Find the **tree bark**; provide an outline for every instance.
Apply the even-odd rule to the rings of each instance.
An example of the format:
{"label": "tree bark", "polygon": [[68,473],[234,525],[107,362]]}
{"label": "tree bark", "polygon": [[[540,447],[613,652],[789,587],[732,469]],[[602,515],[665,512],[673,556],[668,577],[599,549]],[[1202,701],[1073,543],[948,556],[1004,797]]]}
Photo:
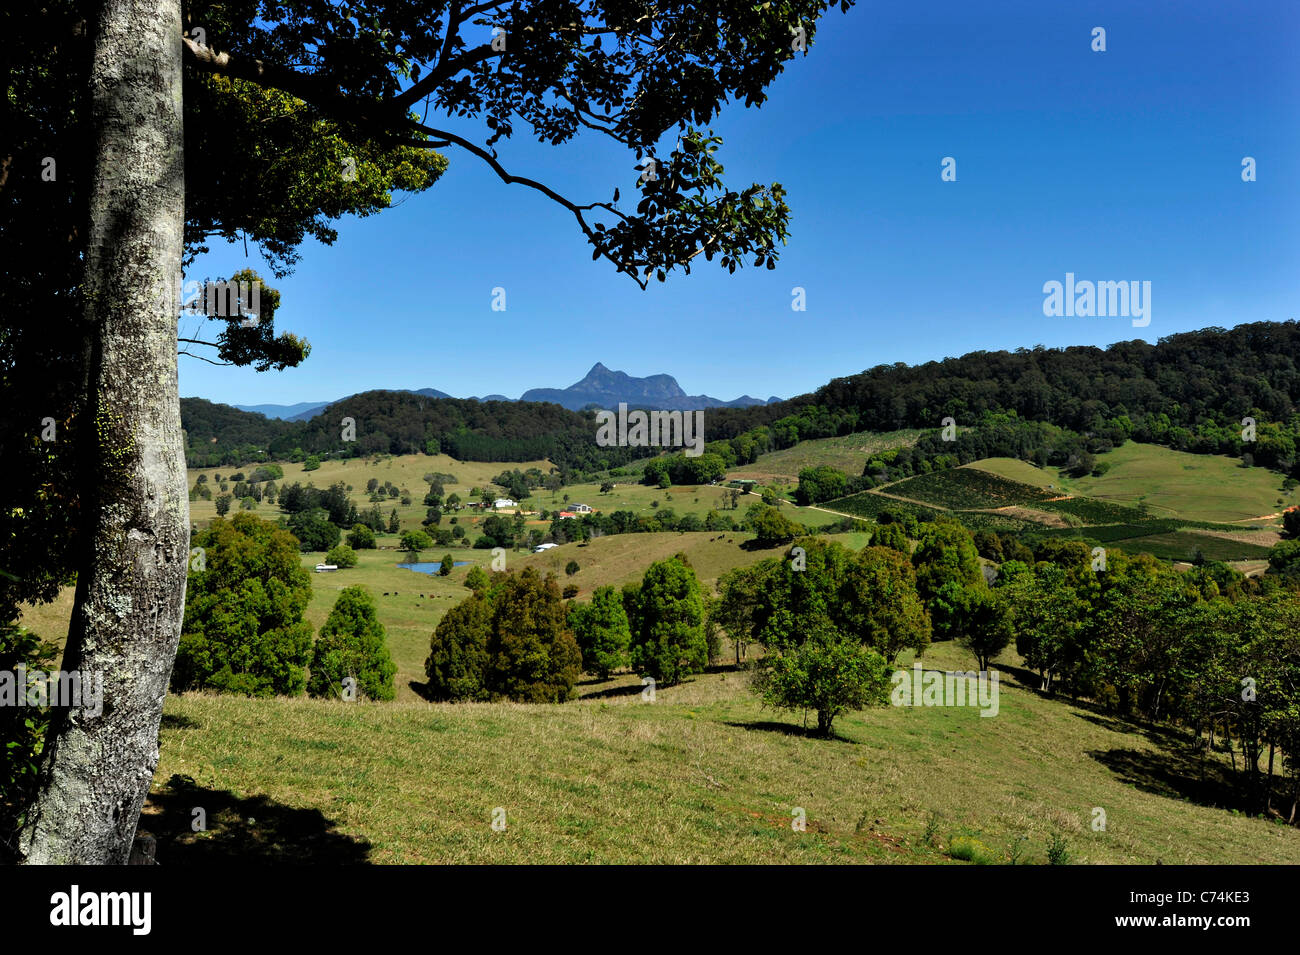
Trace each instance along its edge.
{"label": "tree bark", "polygon": [[83,529],[76,595],[63,668],[103,678],[103,708],[97,717],[82,709],[61,712],[50,733],[38,791],[19,841],[20,858],[26,863],[125,864],[129,858],[139,816],[158,758],[158,730],[181,627],[188,557],[189,516],[177,386],[177,291],[183,246],[184,192],[180,0],[101,0],[97,11],[90,76],[92,159],[84,290],[90,334],[89,409],[83,432],[87,459],[82,490]]}

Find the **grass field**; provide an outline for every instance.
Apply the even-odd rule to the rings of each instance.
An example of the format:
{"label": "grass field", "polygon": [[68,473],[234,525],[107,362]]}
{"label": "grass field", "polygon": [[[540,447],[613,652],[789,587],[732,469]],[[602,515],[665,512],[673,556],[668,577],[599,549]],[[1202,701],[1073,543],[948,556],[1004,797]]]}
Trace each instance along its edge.
{"label": "grass field", "polygon": [[1054,483],[1072,493],[1130,505],[1145,504],[1155,516],[1176,516],[1192,520],[1220,522],[1255,521],[1256,525],[1278,524],[1279,519],[1254,520],[1280,512],[1284,507],[1297,503],[1295,492],[1281,493],[1282,476],[1262,468],[1241,468],[1239,459],[1175,451],[1160,446],[1128,442],[1122,447],[1097,457],[1097,462],[1110,464],[1110,470],[1102,476],[1073,479],[1061,474]]}
{"label": "grass field", "polygon": [[728,472],[728,479],[752,479],[762,484],[775,483],[791,485],[797,483],[798,473],[804,468],[824,465],[833,467],[851,476],[860,475],[870,455],[890,448],[913,445],[923,432],[919,430],[902,430],[891,432],[862,432],[843,436],[803,441],[791,448],[763,454],[753,463]]}
{"label": "grass field", "polygon": [[[600,493],[600,483],[568,485],[554,495],[548,491],[536,491],[524,502],[526,506],[551,510],[564,506],[563,496],[568,494],[570,502],[587,504],[595,510],[608,514],[621,510],[631,511],[639,516],[653,516],[658,508],[671,508],[678,517],[693,515],[702,519],[712,510],[736,520],[743,518],[746,509],[760,500],[757,495],[743,494],[739,497],[737,510],[726,510],[724,506],[732,489],[722,485],[676,486],[665,489],[634,483],[619,483],[608,493]],[[787,517],[812,528],[822,527],[838,520],[837,516],[810,508],[800,508],[791,503],[783,507]]]}
{"label": "grass field", "polygon": [[[422,503],[429,486],[422,481],[424,473],[437,472],[454,474],[458,482],[444,484],[445,494],[457,493],[465,501],[469,501],[471,488],[483,487],[504,470],[536,468],[547,474],[552,466],[548,461],[513,463],[485,462],[461,462],[443,454],[431,456],[417,454],[372,459],[325,460],[317,470],[304,472],[301,464],[280,462],[285,478],[276,482],[278,487],[297,482],[325,488],[340,481],[353,487],[349,497],[361,511],[372,507],[365,487],[370,478],[377,478],[381,487],[386,481],[411,493],[412,505],[403,506],[399,498],[386,499],[379,505],[385,518],[396,507],[403,530],[419,528],[427,509]],[[255,464],[239,468],[225,467],[189,470],[188,485],[193,488],[200,473],[206,474],[210,485],[217,473],[226,478],[240,471],[249,476],[256,468]],[[190,501],[191,522],[203,528],[217,515],[214,500],[200,500]],[[282,513],[277,506],[263,501],[252,512],[258,516],[272,520]],[[231,514],[240,504],[233,501]],[[212,486],[214,499],[218,493],[217,487]]]}
{"label": "grass field", "polygon": [[[1300,863],[1300,832],[1228,811],[1220,761],[1211,758],[1202,772],[1182,739],[1128,725],[1026,689],[1004,668],[997,717],[983,718],[975,708],[881,708],[841,717],[832,740],[800,736],[797,717],[760,708],[742,673],[724,668],[642,701],[639,682],[630,675],[583,687],[585,699],[560,705],[398,703],[376,704],[187,695],[168,699],[155,786],[140,827],[158,837],[161,864],[282,861],[401,863],[694,863],[946,863],[953,835],[973,835],[1003,858],[1007,846],[1023,835],[1026,862],[1042,864],[1051,835],[1064,837],[1075,863]],[[949,643],[928,651],[927,666],[969,668],[970,658]],[[207,810],[207,832],[191,832],[192,808]],[[1106,831],[1091,830],[1094,807],[1106,810]],[[796,807],[806,811],[806,832],[791,829]],[[492,812],[504,809],[506,831],[491,829]]]}

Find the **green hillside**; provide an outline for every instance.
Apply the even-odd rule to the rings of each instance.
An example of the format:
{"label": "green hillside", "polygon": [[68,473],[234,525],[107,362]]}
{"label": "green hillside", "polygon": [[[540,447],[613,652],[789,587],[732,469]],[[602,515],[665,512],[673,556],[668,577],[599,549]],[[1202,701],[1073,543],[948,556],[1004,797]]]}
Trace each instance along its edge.
{"label": "green hillside", "polygon": [[[1026,862],[1044,863],[1048,838],[1063,837],[1072,861],[1083,863],[1300,863],[1300,838],[1285,826],[1223,810],[1219,761],[1207,763],[1203,785],[1182,740],[1159,731],[1145,731],[1024,689],[1004,666],[997,719],[980,718],[978,708],[882,708],[842,716],[836,739],[818,740],[789,732],[792,725],[760,707],[741,673],[724,669],[658,692],[655,703],[643,702],[634,676],[582,687],[588,699],[560,706],[501,704],[355,704],[190,695],[168,699],[155,787],[140,827],[160,837],[159,856],[169,864],[298,860],[388,863],[690,863],[944,863],[953,835],[974,835],[1002,860],[1009,845],[1023,835]],[[928,666],[966,667],[970,660],[948,644],[927,653]],[[191,806],[208,807],[208,832],[191,833]],[[491,829],[492,811],[505,809],[506,831]],[[806,811],[806,832],[790,827],[796,807]],[[1105,832],[1091,829],[1096,807],[1106,811]]]}
{"label": "green hillside", "polygon": [[1155,445],[1130,442],[1097,458],[1098,463],[1110,466],[1103,476],[1071,479],[1059,474],[1056,483],[1071,493],[1127,504],[1144,505],[1160,515],[1202,521],[1272,524],[1283,507],[1298,503],[1294,491],[1284,493],[1280,489],[1283,477],[1264,468],[1243,468],[1237,458],[1181,452]]}

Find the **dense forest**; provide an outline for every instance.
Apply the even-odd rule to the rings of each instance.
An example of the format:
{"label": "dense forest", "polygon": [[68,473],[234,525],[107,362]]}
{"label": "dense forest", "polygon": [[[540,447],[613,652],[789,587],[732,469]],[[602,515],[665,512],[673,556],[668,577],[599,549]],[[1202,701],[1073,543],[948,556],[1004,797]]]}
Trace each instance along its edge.
{"label": "dense forest", "polygon": [[[181,399],[189,467],[239,466],[257,460],[299,460],[308,455],[360,456],[378,453],[445,453],[460,460],[517,462],[549,459],[565,473],[603,471],[645,455],[644,449],[597,446],[594,412],[572,412],[556,404],[433,398],[406,392],[370,391],[336,402],[307,422],[279,421],[199,399]],[[348,417],[355,424],[355,440],[343,433]]]}
{"label": "dense forest", "polygon": [[[829,383],[813,393],[768,406],[710,410],[706,417],[707,451],[718,453],[728,466],[752,461],[758,454],[809,439],[872,430],[936,428],[916,454],[932,460],[946,454],[959,462],[994,453],[1072,467],[1131,438],[1193,452],[1250,455],[1252,463],[1294,472],[1300,425],[1300,324],[1292,321],[1245,324],[1230,330],[1211,328],[1169,336],[1154,344],[1134,340],[1102,348],[1084,346],[980,352],[920,365],[883,365]],[[567,473],[591,473],[619,466],[645,453],[640,449],[597,447],[594,415],[544,403],[435,399],[407,393],[372,391],[340,401],[306,423],[275,421],[197,399],[182,401],[190,466],[241,465],[260,458],[291,459],[307,454],[446,453],[463,460],[521,461],[548,458]],[[956,422],[959,440],[945,442],[937,432],[946,417]],[[355,419],[356,441],[341,441],[344,417]],[[1256,419],[1254,434],[1246,433],[1245,418]]]}

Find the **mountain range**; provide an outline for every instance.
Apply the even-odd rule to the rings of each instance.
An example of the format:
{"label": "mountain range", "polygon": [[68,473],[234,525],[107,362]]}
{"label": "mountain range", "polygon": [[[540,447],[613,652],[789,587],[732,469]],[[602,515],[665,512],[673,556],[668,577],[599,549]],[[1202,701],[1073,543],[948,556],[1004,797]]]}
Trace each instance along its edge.
{"label": "mountain range", "polygon": [[[695,410],[720,407],[746,407],[776,403],[780,398],[770,396],[766,401],[746,395],[727,402],[705,395],[688,396],[672,375],[661,374],[638,378],[621,371],[612,371],[598,361],[582,379],[566,388],[535,388],[525,391],[518,400],[528,402],[552,402],[571,410],[579,410],[591,404],[612,409],[620,403],[653,410]],[[283,404],[235,405],[239,410],[261,414],[267,417],[291,421],[308,421],[334,401]],[[454,397],[432,387],[409,392],[435,398],[449,398]],[[497,393],[480,398],[476,396],[469,399],[479,401],[515,401]]]}

